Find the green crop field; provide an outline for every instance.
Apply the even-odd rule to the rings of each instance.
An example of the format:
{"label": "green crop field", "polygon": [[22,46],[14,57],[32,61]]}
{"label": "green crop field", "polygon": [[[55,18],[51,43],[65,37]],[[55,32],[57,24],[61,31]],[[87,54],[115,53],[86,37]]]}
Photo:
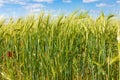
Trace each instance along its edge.
{"label": "green crop field", "polygon": [[120,69],[119,55],[120,53],[120,36],[119,38],[120,32],[119,28],[120,26],[120,21],[113,15],[107,15],[105,16],[103,12],[95,19],[94,19],[87,14],[89,13],[82,13],[74,12],[67,16],[63,15],[62,15],[55,17],[49,14],[47,15],[43,12],[38,16],[27,16],[24,18],[19,18],[16,20],[12,19],[14,18],[4,19],[0,19],[0,80],[120,80],[120,73],[119,75]]}

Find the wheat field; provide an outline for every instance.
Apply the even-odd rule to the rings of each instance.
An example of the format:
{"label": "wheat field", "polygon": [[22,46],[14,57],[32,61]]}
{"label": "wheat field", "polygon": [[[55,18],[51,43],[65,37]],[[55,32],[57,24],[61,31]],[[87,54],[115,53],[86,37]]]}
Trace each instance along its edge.
{"label": "wheat field", "polygon": [[120,33],[119,31],[120,27],[119,20],[114,17],[117,17],[113,15],[109,15],[105,16],[103,12],[95,19],[91,18],[88,13],[82,13],[74,12],[67,16],[63,15],[58,16],[54,17],[50,14],[46,15],[43,11],[39,16],[26,16],[25,18],[21,17],[16,20],[12,19],[14,18],[9,18],[8,20],[4,19],[0,19],[0,80],[120,80],[119,75],[120,68],[119,64],[120,64],[119,60],[120,48],[120,41],[119,37]]}

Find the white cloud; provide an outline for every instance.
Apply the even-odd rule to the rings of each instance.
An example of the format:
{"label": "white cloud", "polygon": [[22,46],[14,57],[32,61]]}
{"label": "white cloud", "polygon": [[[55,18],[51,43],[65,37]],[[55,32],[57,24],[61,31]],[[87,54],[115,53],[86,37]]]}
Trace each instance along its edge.
{"label": "white cloud", "polygon": [[108,5],[104,3],[99,3],[101,4],[96,4],[96,7],[104,7]]}
{"label": "white cloud", "polygon": [[25,5],[28,0],[0,0],[0,4],[14,4]]}
{"label": "white cloud", "polygon": [[0,0],[0,3],[5,3],[7,1],[5,0]]}
{"label": "white cloud", "polygon": [[97,0],[83,0],[83,3],[87,3],[99,1]]}
{"label": "white cloud", "polygon": [[5,5],[0,3],[0,7],[4,6]]}
{"label": "white cloud", "polygon": [[112,5],[104,3],[99,3],[101,4],[96,4],[96,7],[113,7],[115,5]]}
{"label": "white cloud", "polygon": [[30,4],[25,7],[28,9],[32,8],[31,9],[37,8],[41,8],[46,7],[44,5],[40,4]]}
{"label": "white cloud", "polygon": [[34,0],[32,1],[39,2],[44,2],[51,3],[55,0]]}
{"label": "white cloud", "polygon": [[116,3],[120,3],[120,1],[116,1]]}
{"label": "white cloud", "polygon": [[63,0],[64,3],[71,3],[73,1],[71,0]]}
{"label": "white cloud", "polygon": [[4,0],[0,0],[0,7],[4,6]]}
{"label": "white cloud", "polygon": [[46,7],[42,4],[29,4],[23,7],[30,12],[34,13],[37,12],[38,12],[42,9]]}
{"label": "white cloud", "polygon": [[29,12],[33,13],[37,13],[41,11],[41,9],[33,9]]}
{"label": "white cloud", "polygon": [[4,6],[4,0],[0,0],[0,7]]}
{"label": "white cloud", "polygon": [[15,0],[11,2],[14,2],[15,4],[24,5],[27,3],[25,1],[24,1]]}

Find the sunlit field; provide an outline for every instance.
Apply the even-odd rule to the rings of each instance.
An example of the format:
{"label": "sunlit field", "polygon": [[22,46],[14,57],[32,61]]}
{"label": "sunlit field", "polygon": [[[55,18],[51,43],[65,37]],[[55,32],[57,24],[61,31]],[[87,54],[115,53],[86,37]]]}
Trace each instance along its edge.
{"label": "sunlit field", "polygon": [[105,17],[104,13],[102,13],[95,19],[89,16],[88,13],[82,13],[74,12],[67,16],[63,15],[62,15],[55,17],[54,16],[49,14],[47,15],[46,16],[44,12],[37,16],[27,16],[23,18],[22,17],[15,20],[13,18],[5,19],[0,19],[0,80],[119,80],[119,73],[120,69],[119,65],[120,43],[120,36],[119,38],[120,32],[119,28],[120,26],[120,22],[116,17],[118,16],[110,15],[106,15]]}

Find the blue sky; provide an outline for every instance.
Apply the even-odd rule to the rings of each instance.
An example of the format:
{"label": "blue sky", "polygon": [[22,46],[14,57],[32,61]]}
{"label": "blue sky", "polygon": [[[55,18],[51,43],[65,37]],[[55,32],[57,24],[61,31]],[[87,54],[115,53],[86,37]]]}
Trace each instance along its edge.
{"label": "blue sky", "polygon": [[6,17],[11,17],[9,16],[17,17],[24,16],[30,14],[37,14],[44,10],[47,13],[52,13],[54,15],[63,14],[61,13],[68,14],[76,10],[84,11],[88,11],[90,14],[91,15],[97,15],[102,11],[104,11],[106,15],[107,14],[113,13],[119,15],[120,15],[120,0],[0,0],[0,15]]}

